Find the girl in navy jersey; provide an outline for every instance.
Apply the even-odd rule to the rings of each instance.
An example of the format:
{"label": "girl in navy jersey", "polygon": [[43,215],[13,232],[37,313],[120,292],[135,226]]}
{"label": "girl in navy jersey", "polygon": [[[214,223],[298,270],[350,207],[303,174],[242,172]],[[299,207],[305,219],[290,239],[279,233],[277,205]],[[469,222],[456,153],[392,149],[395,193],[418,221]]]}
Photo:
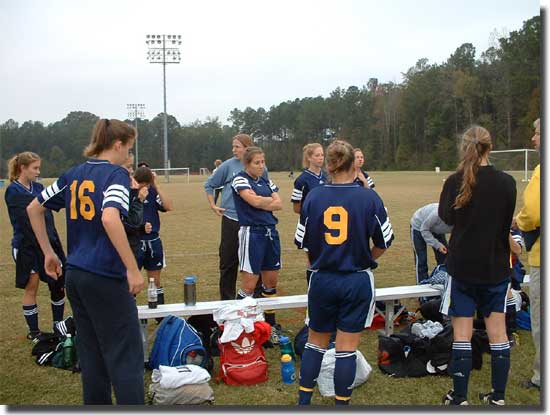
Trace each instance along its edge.
{"label": "girl in navy jersey", "polygon": [[[283,208],[278,192],[278,188],[274,184],[263,177],[265,162],[263,150],[257,147],[248,147],[243,156],[243,163],[246,169],[236,175],[232,182],[235,206],[240,225],[239,236],[239,269],[241,273],[241,286],[236,297],[242,299],[253,294],[261,272],[262,297],[276,297],[279,272],[281,264],[279,235],[275,227],[278,221],[272,212]],[[273,328],[276,324],[274,311],[265,311],[266,320]],[[279,333],[277,329],[272,331],[272,343],[278,343]]]}
{"label": "girl in navy jersey", "polygon": [[364,156],[362,150],[359,148],[354,148],[354,159],[355,177],[354,182],[355,182],[364,187],[373,189],[375,188],[375,184],[373,180],[366,171],[362,170],[364,163]]}
{"label": "girl in navy jersey", "polygon": [[303,147],[303,163],[304,170],[295,180],[291,198],[291,202],[293,203],[293,209],[295,213],[300,214],[302,204],[310,190],[327,182],[327,178],[325,173],[322,169],[324,162],[324,156],[323,147],[318,143],[310,143]]}
{"label": "girl in navy jersey", "polygon": [[128,215],[130,178],[127,171],[121,166],[128,157],[128,153],[136,138],[136,130],[131,126],[118,120],[101,119],[95,124],[90,143],[83,153],[89,159],[66,172],[40,194],[27,208],[33,229],[45,257],[45,270],[52,278],[56,278],[61,272],[59,259],[52,249],[46,234],[44,215],[47,209],[66,209],[68,254],[67,259],[66,282],[67,294],[73,310],[78,335],[77,348],[82,372],[83,400],[85,404],[112,404],[111,395],[113,389],[118,404],[144,404],[143,365],[143,352],[136,305],[133,295],[139,293],[144,286],[144,281],[128,242],[121,219]]}
{"label": "girl in navy jersey", "polygon": [[485,320],[491,353],[492,392],[478,395],[482,402],[493,405],[504,405],[505,392],[510,364],[510,350],[505,323],[506,299],[511,277],[509,236],[516,200],[516,183],[511,176],[494,168],[489,162],[489,155],[492,148],[491,136],[485,128],[473,125],[463,135],[461,142],[461,160],[457,169],[445,182],[440,197],[438,215],[445,223],[453,227],[446,264],[449,276],[441,306],[441,312],[451,317],[453,332],[452,359],[448,369],[453,379],[453,388],[443,399],[444,405],[467,405],[468,382],[472,365],[472,351],[471,342],[474,314],[478,308]]}
{"label": "girl in navy jersey", "polygon": [[[23,313],[29,329],[27,339],[33,339],[40,333],[38,316],[37,293],[40,279],[48,284],[50,293],[53,323],[63,320],[65,298],[64,289],[64,278],[63,274],[56,280],[48,276],[44,269],[44,259],[31,227],[26,209],[33,199],[43,191],[43,185],[37,182],[40,171],[41,159],[37,154],[27,151],[16,155],[9,160],[8,164],[10,185],[6,188],[5,199],[11,223],[13,227],[12,254],[13,258],[16,263],[16,287],[24,290],[22,303]],[[52,246],[63,265],[65,261],[65,257],[59,237],[55,227],[53,215],[49,211],[45,218],[48,237]],[[60,271],[65,271],[63,266]]]}
{"label": "girl in navy jersey", "polygon": [[332,180],[331,184],[314,188],[304,202],[295,236],[295,243],[300,248],[307,248],[312,271],[308,292],[309,333],[302,357],[300,372],[299,405],[309,405],[324,355],[327,349],[331,335],[336,331],[336,358],[334,375],[335,393],[335,403],[340,406],[349,404],[356,371],[356,351],[360,343],[361,333],[372,321],[375,303],[374,277],[371,270],[377,267],[376,259],[382,255],[394,239],[392,228],[381,198],[372,189],[363,189],[353,183],[355,176],[353,147],[347,142],[336,140],[327,148],[327,168]]}

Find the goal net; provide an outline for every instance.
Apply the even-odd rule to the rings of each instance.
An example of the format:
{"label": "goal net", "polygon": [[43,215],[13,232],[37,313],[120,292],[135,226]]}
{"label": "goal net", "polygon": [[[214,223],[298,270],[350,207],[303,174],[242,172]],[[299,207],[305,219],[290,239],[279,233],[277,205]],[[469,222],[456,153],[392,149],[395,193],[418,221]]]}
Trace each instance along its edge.
{"label": "goal net", "polygon": [[498,169],[504,171],[521,173],[521,177],[522,181],[528,181],[534,169],[540,162],[540,155],[538,151],[533,149],[516,149],[510,150],[491,151],[489,158],[491,163]]}
{"label": "goal net", "polygon": [[202,175],[210,175],[210,172],[208,168],[206,168],[202,167],[201,169],[200,167],[199,174]]}
{"label": "goal net", "polygon": [[165,176],[167,182],[170,182],[171,177],[175,181],[182,181],[188,183],[190,182],[190,167],[184,167],[180,168],[170,168],[166,169],[160,168],[150,169],[158,174],[156,176]]}

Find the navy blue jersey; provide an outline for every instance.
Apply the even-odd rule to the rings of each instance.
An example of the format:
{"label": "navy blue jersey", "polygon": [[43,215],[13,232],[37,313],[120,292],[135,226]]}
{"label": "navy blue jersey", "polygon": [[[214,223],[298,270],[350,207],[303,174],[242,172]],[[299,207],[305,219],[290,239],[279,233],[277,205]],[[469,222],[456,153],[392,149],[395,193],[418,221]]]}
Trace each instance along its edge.
{"label": "navy blue jersey", "polygon": [[159,211],[164,212],[167,210],[162,206],[162,202],[158,193],[152,185],[149,189],[147,198],[143,201],[143,223],[148,222],[152,224],[152,229],[151,233],[146,234],[145,232],[142,236],[142,240],[148,240],[155,239],[159,236],[160,226],[160,222]]}
{"label": "navy blue jersey", "polygon": [[[11,243],[13,248],[19,249],[25,234],[26,229],[29,224],[26,208],[32,201],[36,197],[44,190],[43,185],[37,182],[30,182],[30,188],[27,188],[16,180],[7,187],[5,194],[5,200],[9,216],[13,229],[13,237]],[[55,228],[54,219],[52,213],[47,211],[45,217],[46,227],[49,239],[54,240],[58,238]]]}
{"label": "navy blue jersey", "polygon": [[103,160],[89,160],[65,172],[58,180],[41,192],[37,200],[47,208],[55,210],[66,209],[67,229],[67,264],[89,272],[105,276],[119,278],[126,278],[126,269],[119,255],[112,244],[103,226],[101,219],[103,209],[110,207],[118,208],[122,216],[127,216],[129,200],[129,188],[130,184],[128,172],[123,168]]}
{"label": "navy blue jersey", "polygon": [[[363,173],[367,181],[367,183],[368,187],[372,189],[375,188],[375,184],[373,180],[366,171],[363,171]],[[354,183],[356,183],[362,186],[363,186],[363,183],[357,176],[354,181]]]}
{"label": "navy blue jersey", "polygon": [[328,180],[325,172],[321,170],[320,174],[318,175],[314,173],[307,169],[304,169],[302,173],[297,178],[294,183],[294,187],[292,192],[291,201],[293,203],[303,203],[307,195],[313,188],[326,184]]}
{"label": "navy blue jersey", "polygon": [[246,189],[251,189],[257,196],[270,197],[274,192],[278,192],[277,186],[271,181],[266,180],[263,176],[255,180],[244,171],[242,171],[235,176],[232,182],[232,187],[234,195],[234,201],[240,226],[251,226],[274,225],[279,222],[272,212],[256,208],[250,205],[239,195],[239,191]]}
{"label": "navy blue jersey", "polygon": [[362,188],[353,183],[346,184],[329,184],[315,188],[310,192],[301,209],[300,220],[297,226],[295,237],[295,243],[300,248],[307,248],[312,269],[323,271],[340,272],[354,272],[369,268],[373,269],[378,265],[372,258],[370,247],[370,239],[376,247],[384,249],[389,247],[394,237],[391,224],[382,200],[374,190]]}

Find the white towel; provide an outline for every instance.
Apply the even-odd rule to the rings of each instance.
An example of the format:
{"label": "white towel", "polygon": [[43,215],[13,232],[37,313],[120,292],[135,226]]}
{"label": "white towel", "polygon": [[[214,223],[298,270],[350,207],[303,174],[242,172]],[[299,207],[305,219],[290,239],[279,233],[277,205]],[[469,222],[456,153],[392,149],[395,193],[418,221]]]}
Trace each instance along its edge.
{"label": "white towel", "polygon": [[158,369],[154,369],[152,373],[152,381],[159,383],[162,388],[177,388],[183,385],[207,383],[211,378],[211,377],[207,370],[197,365],[184,365],[173,367],[160,365]]}

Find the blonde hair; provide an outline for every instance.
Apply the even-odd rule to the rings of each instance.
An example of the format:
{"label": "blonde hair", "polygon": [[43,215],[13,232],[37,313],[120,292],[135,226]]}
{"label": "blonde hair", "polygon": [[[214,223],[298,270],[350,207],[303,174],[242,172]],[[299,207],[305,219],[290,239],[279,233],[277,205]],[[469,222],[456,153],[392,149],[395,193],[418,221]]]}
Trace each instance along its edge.
{"label": "blonde hair", "polygon": [[533,127],[536,128],[540,128],[540,118],[536,119],[533,123]]}
{"label": "blonde hair", "polygon": [[483,157],[492,149],[492,143],[490,133],[484,128],[480,126],[474,125],[463,134],[460,148],[461,160],[456,171],[462,175],[462,181],[460,189],[454,203],[454,208],[457,209],[464,207],[471,199],[473,190],[476,184],[476,176]]}
{"label": "blonde hair", "polygon": [[83,153],[85,157],[93,157],[98,155],[104,151],[109,149],[114,145],[116,141],[120,141],[125,145],[130,139],[135,139],[137,134],[134,127],[124,122],[114,119],[110,120],[106,119],[99,119],[96,123],[93,129],[89,145],[85,149]]}
{"label": "blonde hair", "polygon": [[336,173],[349,171],[352,167],[354,162],[354,151],[352,146],[347,142],[341,139],[337,139],[328,146],[326,160],[328,173],[332,175]]}
{"label": "blonde hair", "polygon": [[31,163],[42,160],[36,153],[27,151],[14,155],[8,162],[8,177],[10,182],[14,181],[19,177],[20,173],[20,168],[23,166],[29,166]]}
{"label": "blonde hair", "polygon": [[234,136],[232,140],[237,140],[246,148],[253,146],[254,144],[253,140],[251,136],[247,134],[236,134],[238,135]]}
{"label": "blonde hair", "polygon": [[303,155],[302,164],[305,169],[309,168],[310,164],[309,159],[313,154],[318,147],[322,148],[322,145],[318,143],[308,143],[310,144],[306,144],[303,148]]}
{"label": "blonde hair", "polygon": [[242,161],[245,166],[248,166],[251,162],[255,155],[262,154],[264,154],[263,150],[259,147],[252,146],[248,147],[247,147],[244,153]]}

